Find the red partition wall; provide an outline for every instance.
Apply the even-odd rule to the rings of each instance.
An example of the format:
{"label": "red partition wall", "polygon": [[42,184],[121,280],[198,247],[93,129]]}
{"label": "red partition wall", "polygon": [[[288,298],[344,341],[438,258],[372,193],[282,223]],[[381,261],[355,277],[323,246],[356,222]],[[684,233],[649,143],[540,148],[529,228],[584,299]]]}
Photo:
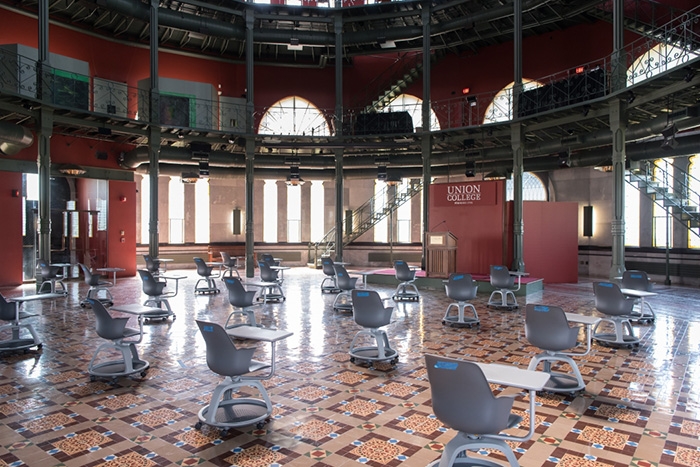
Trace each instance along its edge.
{"label": "red partition wall", "polygon": [[431,231],[448,231],[457,237],[457,270],[474,274],[488,274],[490,265],[495,264],[505,264],[506,245],[504,233],[507,232],[505,210],[505,181],[477,181],[456,183],[434,184],[430,185],[430,223]]}
{"label": "red partition wall", "polygon": [[523,258],[526,270],[532,277],[543,278],[545,283],[578,283],[578,203],[570,202],[523,201]]}
{"label": "red partition wall", "polygon": [[135,224],[136,214],[136,182],[110,181],[108,204],[109,213],[108,218],[108,266],[124,268],[126,270],[118,275],[122,276],[134,276],[136,272],[136,228]]}
{"label": "red partition wall", "polygon": [[22,174],[13,172],[0,172],[0,204],[2,208],[3,228],[0,229],[0,245],[2,245],[2,267],[0,267],[0,286],[16,286],[22,284],[22,263],[23,259],[22,236]]}

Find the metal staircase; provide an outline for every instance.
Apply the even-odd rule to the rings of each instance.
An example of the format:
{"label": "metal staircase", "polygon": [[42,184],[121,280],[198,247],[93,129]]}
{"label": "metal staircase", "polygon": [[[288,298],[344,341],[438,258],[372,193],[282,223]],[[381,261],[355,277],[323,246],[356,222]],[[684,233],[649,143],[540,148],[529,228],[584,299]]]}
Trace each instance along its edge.
{"label": "metal staircase", "polygon": [[[422,191],[423,185],[422,179],[412,179],[397,185],[385,184],[384,188],[362,205],[350,213],[346,214],[343,226],[343,246],[347,245],[365,233],[382,220],[386,218],[414,196]],[[322,257],[328,256],[335,251],[336,227],[328,231],[320,241],[310,243],[308,247],[309,259],[309,264],[318,267]]]}
{"label": "metal staircase", "polygon": [[[683,36],[676,27],[676,25],[697,17],[698,9],[694,8],[691,12],[651,0],[625,0],[624,5],[625,16],[623,20],[625,29],[635,32],[643,36],[671,44],[676,44],[688,47],[687,43],[690,38]],[[599,9],[591,12],[603,20],[613,22],[612,2],[605,2]]]}
{"label": "metal staircase", "polygon": [[700,237],[700,194],[692,187],[700,187],[700,182],[689,174],[676,167],[673,171],[669,171],[652,161],[645,161],[637,168],[630,169],[626,176],[626,181],[653,201],[656,205],[669,210],[669,214],[682,225],[686,226],[689,232]]}

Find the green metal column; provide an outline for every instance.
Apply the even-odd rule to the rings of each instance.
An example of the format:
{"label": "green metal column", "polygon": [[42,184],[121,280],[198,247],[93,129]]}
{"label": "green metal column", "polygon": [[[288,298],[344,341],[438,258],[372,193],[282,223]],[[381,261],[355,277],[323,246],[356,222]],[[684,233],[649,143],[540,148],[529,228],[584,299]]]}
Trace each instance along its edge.
{"label": "green metal column", "polygon": [[245,236],[246,277],[250,278],[254,277],[255,260],[254,255],[254,175],[255,141],[252,137],[254,133],[254,41],[253,35],[255,18],[253,10],[249,7],[246,11],[246,107],[246,132],[247,136],[245,144],[245,215],[246,219]]}
{"label": "green metal column", "polygon": [[150,96],[149,103],[150,107],[149,118],[148,148],[149,152],[149,189],[150,193],[149,208],[149,253],[151,257],[157,258],[159,253],[159,218],[158,214],[159,198],[158,182],[159,176],[160,129],[158,58],[159,37],[158,32],[158,12],[159,2],[155,0],[150,1]]}
{"label": "green metal column", "polygon": [[[52,135],[53,123],[53,109],[43,105],[40,110],[40,122],[38,135],[38,175],[39,197],[38,209],[39,219],[38,252],[38,257],[44,259],[49,262],[51,261],[51,169],[50,146],[50,139]],[[39,280],[36,286],[40,286]]]}
{"label": "green metal column", "polygon": [[625,146],[625,136],[627,124],[627,102],[623,99],[617,99],[610,102],[610,125],[613,136],[612,152],[613,178],[613,213],[611,226],[612,234],[612,265],[609,276],[610,278],[621,277],[625,269],[624,243],[625,225],[625,215],[624,211],[625,201],[625,163],[626,159]]}
{"label": "green metal column", "polygon": [[[334,16],[335,42],[335,94],[336,98],[335,117],[336,122],[335,129],[335,138],[339,140],[343,137],[343,69],[342,65],[343,61],[343,37],[342,33],[343,26],[341,13],[339,9]],[[336,261],[343,261],[343,238],[344,234],[343,227],[344,208],[343,199],[344,188],[343,171],[343,161],[344,151],[340,147],[334,150],[335,158],[335,191],[336,195],[335,210],[335,233],[336,237],[335,241],[336,257]],[[351,230],[350,225],[347,229]]]}
{"label": "green metal column", "polygon": [[[525,272],[525,266],[523,256],[523,237],[524,233],[523,210],[523,185],[522,181],[523,177],[524,133],[522,124],[515,123],[511,125],[511,145],[513,153],[513,193],[514,197],[513,220],[513,250],[512,269],[518,271]],[[514,80],[512,106],[512,113],[513,119],[517,119],[519,113],[518,104],[518,97],[522,91],[522,0],[514,0]]]}
{"label": "green metal column", "polygon": [[511,125],[511,145],[513,153],[513,191],[514,197],[513,218],[513,256],[512,269],[518,271],[525,272],[525,266],[523,256],[523,239],[524,233],[523,210],[523,199],[522,190],[523,168],[524,138],[523,126],[519,123],[515,123]]}
{"label": "green metal column", "polygon": [[422,16],[421,16],[423,32],[423,88],[422,117],[421,152],[423,164],[423,186],[422,195],[423,207],[422,250],[421,269],[426,270],[426,262],[427,248],[425,240],[427,233],[430,229],[430,220],[429,209],[430,203],[431,165],[431,156],[432,148],[430,123],[431,75],[430,18],[431,2],[422,2]]}

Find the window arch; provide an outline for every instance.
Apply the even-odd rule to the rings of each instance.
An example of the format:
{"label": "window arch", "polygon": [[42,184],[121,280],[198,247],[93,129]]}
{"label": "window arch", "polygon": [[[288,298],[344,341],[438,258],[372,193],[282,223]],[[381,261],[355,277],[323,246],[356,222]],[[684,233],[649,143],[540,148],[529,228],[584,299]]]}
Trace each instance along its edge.
{"label": "window arch", "polygon": [[261,119],[258,129],[259,134],[295,135],[316,136],[330,136],[330,129],[327,120],[321,111],[309,101],[298,96],[291,96],[281,100],[270,106]]}
{"label": "window arch", "polygon": [[664,43],[660,43],[637,58],[627,70],[627,82],[628,86],[641,82],[663,72],[681,65],[699,56],[698,54],[687,49],[676,45]]}
{"label": "window arch", "polygon": [[[524,172],[522,181],[523,185],[523,200],[546,201],[548,200],[547,190],[540,178],[529,172]],[[509,178],[506,182],[506,199],[511,202],[514,199],[513,180]]]}
{"label": "window arch", "polygon": [[[493,100],[486,109],[483,122],[485,124],[512,120],[513,116],[513,90],[514,82],[511,82],[495,95]],[[527,79],[523,79],[523,92],[543,86],[542,83],[535,80]]]}
{"label": "window arch", "polygon": [[[401,94],[395,98],[385,107],[380,111],[385,112],[392,112],[405,111],[410,114],[414,127],[422,127],[422,108],[423,100],[415,96],[408,94]],[[439,131],[441,128],[436,115],[432,108],[430,110],[430,131]]]}

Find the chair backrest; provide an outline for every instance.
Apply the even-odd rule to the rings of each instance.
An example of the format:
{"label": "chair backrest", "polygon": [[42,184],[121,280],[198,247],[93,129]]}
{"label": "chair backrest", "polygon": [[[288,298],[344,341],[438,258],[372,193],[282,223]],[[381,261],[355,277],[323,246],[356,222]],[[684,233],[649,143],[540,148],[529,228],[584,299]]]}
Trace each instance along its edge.
{"label": "chair backrest", "polygon": [[478,285],[472,278],[471,274],[461,273],[451,273],[445,286],[446,294],[451,300],[464,301],[474,299],[477,293]]}
{"label": "chair backrest", "polygon": [[391,316],[393,308],[385,308],[379,294],[373,290],[366,290],[352,289],[352,295],[353,313],[355,321],[357,324],[366,328],[378,328],[390,324]]}
{"label": "chair backrest", "polygon": [[41,258],[37,260],[37,264],[41,271],[41,275],[43,279],[52,279],[57,277],[59,269],[60,268],[52,266],[45,260]]}
{"label": "chair backrest", "polygon": [[90,272],[89,268],[82,263],[78,263],[79,266],[83,272],[84,276],[85,283],[90,286],[93,286],[98,285],[99,281],[99,275],[95,275]]}
{"label": "chair backrest", "polygon": [[196,265],[196,267],[197,273],[201,276],[207,276],[211,275],[212,267],[207,266],[205,262],[202,258],[198,257],[194,257],[193,259]]}
{"label": "chair backrest", "polygon": [[647,273],[645,271],[637,270],[627,270],[623,272],[622,284],[622,288],[632,289],[636,290],[645,291],[652,291],[652,284],[649,280]]}
{"label": "chair backrest", "polygon": [[406,281],[411,281],[415,279],[415,271],[410,269],[410,268],[406,262],[402,260],[398,260],[394,262],[395,274],[396,279],[403,282]]}
{"label": "chair backrest", "polygon": [[127,317],[113,318],[104,306],[100,301],[92,298],[87,299],[91,306],[96,318],[96,331],[99,336],[105,339],[110,340],[120,339],[124,337],[124,332],[128,319]]}
{"label": "chair backrest", "polygon": [[229,301],[232,306],[241,308],[245,307],[252,306],[254,301],[255,293],[254,291],[246,291],[239,279],[234,277],[226,277],[223,279],[229,294]]}
{"label": "chair backrest", "polygon": [[160,265],[160,261],[154,259],[149,255],[143,255],[145,261],[146,267],[146,268],[149,272],[154,273],[158,272]]}
{"label": "chair backrest", "polygon": [[274,257],[270,254],[262,254],[261,256],[261,260],[266,262],[269,266],[279,266],[278,262],[274,260]]}
{"label": "chair backrest", "polygon": [[490,265],[490,282],[493,287],[500,288],[512,288],[514,285],[514,277],[510,275],[509,269],[504,266],[500,265]]}
{"label": "chair backrest", "polygon": [[543,305],[529,304],[526,306],[525,329],[525,334],[527,339],[531,344],[544,350],[559,351],[572,348],[576,345],[579,327],[570,327],[564,311],[560,307]]}
{"label": "chair backrest", "polygon": [[431,390],[433,412],[440,421],[447,426],[458,431],[471,434],[496,434],[508,426],[509,417],[513,402],[509,397],[495,397],[481,369],[476,363],[426,354],[426,367]]}
{"label": "chair backrest", "polygon": [[260,276],[262,281],[269,282],[273,282],[277,281],[278,277],[278,271],[271,269],[269,264],[266,261],[262,260],[258,262],[260,270]]}
{"label": "chair backrest", "polygon": [[146,295],[151,296],[158,296],[163,294],[163,290],[167,283],[156,281],[152,274],[147,270],[143,270],[139,269],[138,272],[142,280],[143,287],[143,291]]}
{"label": "chair backrest", "polygon": [[9,321],[14,321],[16,318],[16,312],[17,302],[8,302],[2,294],[0,294],[0,320]]}
{"label": "chair backrest", "polygon": [[237,265],[237,258],[235,257],[231,257],[228,253],[221,251],[220,254],[221,255],[223,264],[228,267],[236,267]]}
{"label": "chair backrest", "polygon": [[251,361],[256,348],[251,348],[237,349],[230,337],[221,325],[205,321],[195,320],[205,341],[206,347],[207,364],[212,371],[223,376],[239,376],[249,372]]}
{"label": "chair backrest", "polygon": [[614,316],[622,316],[630,314],[634,305],[635,299],[625,297],[617,284],[610,282],[594,282],[595,305],[596,309],[602,313]]}
{"label": "chair backrest", "polygon": [[334,268],[338,288],[345,291],[349,291],[354,289],[356,284],[357,278],[351,278],[347,272],[344,266],[336,264],[335,263]]}
{"label": "chair backrest", "polygon": [[321,259],[323,273],[327,276],[335,276],[334,262],[333,261],[330,257],[325,257]]}

